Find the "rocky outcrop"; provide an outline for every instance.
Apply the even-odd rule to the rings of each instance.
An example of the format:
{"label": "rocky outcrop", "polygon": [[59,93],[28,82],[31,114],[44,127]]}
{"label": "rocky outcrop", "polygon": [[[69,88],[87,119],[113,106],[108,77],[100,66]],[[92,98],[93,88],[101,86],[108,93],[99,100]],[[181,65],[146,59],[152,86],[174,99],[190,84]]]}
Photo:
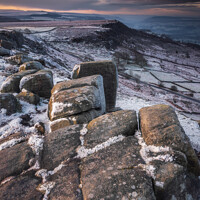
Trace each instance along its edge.
{"label": "rocky outcrop", "polygon": [[13,94],[0,94],[0,109],[6,109],[6,114],[9,115],[10,115],[18,111],[20,111],[21,108],[19,103],[16,98]]}
{"label": "rocky outcrop", "polygon": [[[175,199],[179,200],[198,199],[200,185],[199,176],[200,169],[198,160],[188,138],[181,127],[175,112],[171,107],[164,105],[158,105],[141,109],[139,113],[140,128],[135,110],[121,110],[113,106],[106,115],[106,104],[104,92],[103,78],[100,74],[62,82],[55,85],[52,90],[52,72],[45,70],[41,70],[32,74],[24,76],[20,81],[20,87],[22,91],[16,98],[35,103],[34,95],[38,94],[46,97],[51,94],[48,111],[50,121],[50,132],[46,125],[41,122],[36,123],[34,127],[29,129],[32,133],[19,132],[5,138],[0,138],[0,199],[53,199],[74,200],[81,199],[88,200],[115,199],[124,200],[128,199],[161,200]],[[11,107],[6,98],[13,98],[17,101],[13,95],[7,94],[0,94],[0,106],[4,104],[8,112],[16,109]],[[20,116],[27,123],[30,115]]]}
{"label": "rocky outcrop", "polygon": [[100,74],[103,78],[104,87],[106,103],[106,110],[108,111],[113,108],[115,107],[117,91],[118,84],[118,80],[117,69],[115,65],[110,61],[99,61],[95,62],[87,62],[83,63],[74,66],[72,78],[75,79],[88,76]]}
{"label": "rocky outcrop", "polygon": [[36,70],[26,70],[28,71],[24,71],[16,73],[10,76],[5,80],[1,86],[0,92],[3,93],[19,93],[20,91],[19,85],[22,78],[27,75],[32,74],[36,72]]}
{"label": "rocky outcrop", "polygon": [[25,76],[21,79],[20,84],[20,90],[24,89],[36,94],[41,97],[49,98],[51,95],[51,90],[53,87],[53,75],[51,71],[49,70],[41,70],[37,72],[36,73]]}
{"label": "rocky outcrop", "polygon": [[37,95],[33,93],[26,90],[21,90],[23,91],[19,93],[16,97],[17,99],[28,102],[28,103],[36,105],[40,102],[40,97]]}
{"label": "rocky outcrop", "polygon": [[[103,85],[103,80],[101,76],[97,75],[77,80],[66,81],[56,84],[52,90],[52,95],[50,99],[49,106],[49,117],[51,121],[58,119],[65,118],[69,121],[64,120],[66,125],[69,124],[79,124],[86,123],[92,120],[92,119],[105,113],[105,99]],[[57,125],[58,127],[60,126],[64,127],[62,125]],[[60,124],[61,120],[57,121]],[[56,122],[54,122],[54,128]]]}
{"label": "rocky outcrop", "polygon": [[20,64],[19,71],[29,70],[33,70],[33,69],[37,70],[41,70],[45,68],[44,67],[40,62],[36,61],[30,61],[25,63],[21,65]]}
{"label": "rocky outcrop", "polygon": [[1,31],[0,34],[0,39],[3,40],[8,41],[6,42],[12,43],[12,48],[18,48],[22,47],[22,46],[24,43],[24,39],[23,34],[14,30],[12,31]]}

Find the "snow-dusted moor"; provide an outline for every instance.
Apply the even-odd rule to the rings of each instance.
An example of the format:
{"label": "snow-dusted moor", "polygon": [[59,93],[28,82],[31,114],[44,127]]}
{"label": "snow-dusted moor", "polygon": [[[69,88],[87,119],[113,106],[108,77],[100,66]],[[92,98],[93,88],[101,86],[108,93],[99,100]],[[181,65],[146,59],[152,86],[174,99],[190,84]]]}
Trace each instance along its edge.
{"label": "snow-dusted moor", "polygon": [[131,199],[162,200],[198,200],[200,196],[200,45],[175,41],[165,36],[161,36],[130,28],[116,20],[45,21],[44,21],[15,22],[0,22],[0,174],[0,200],[12,199],[75,200],[127,200]]}

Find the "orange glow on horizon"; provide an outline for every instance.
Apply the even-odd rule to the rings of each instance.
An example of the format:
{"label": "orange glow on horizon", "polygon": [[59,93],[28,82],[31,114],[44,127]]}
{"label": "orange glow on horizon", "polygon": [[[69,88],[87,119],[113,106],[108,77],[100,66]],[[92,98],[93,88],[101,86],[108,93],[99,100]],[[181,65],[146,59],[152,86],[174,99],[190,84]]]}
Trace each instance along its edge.
{"label": "orange glow on horizon", "polygon": [[[154,8],[135,10],[137,9],[132,10],[127,8],[124,8],[113,11],[107,11],[89,10],[54,10],[50,9],[32,8],[28,7],[12,6],[0,5],[0,10],[11,10],[30,11],[37,11],[56,12],[74,13],[89,14],[94,14],[113,15],[154,15],[161,15],[159,16],[166,15],[192,15],[190,12],[178,10],[177,9],[165,8]],[[199,4],[198,5],[199,7]]]}

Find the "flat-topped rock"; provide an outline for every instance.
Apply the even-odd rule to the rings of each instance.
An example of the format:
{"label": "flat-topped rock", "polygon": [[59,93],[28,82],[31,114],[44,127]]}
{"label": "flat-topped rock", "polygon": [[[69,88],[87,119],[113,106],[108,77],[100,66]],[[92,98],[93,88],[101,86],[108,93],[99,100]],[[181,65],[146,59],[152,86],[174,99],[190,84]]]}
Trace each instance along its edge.
{"label": "flat-topped rock", "polygon": [[51,71],[49,70],[41,70],[33,74],[28,75],[22,78],[20,82],[20,90],[25,89],[31,92],[36,94],[41,97],[49,98],[51,95],[51,90],[53,87],[53,75]]}
{"label": "flat-topped rock", "polygon": [[19,71],[30,70],[35,69],[36,70],[40,70],[44,69],[44,67],[40,62],[36,61],[30,61],[25,63],[21,65],[20,64]]}
{"label": "flat-topped rock", "polygon": [[[74,80],[66,81],[56,84],[52,90],[52,95],[49,102],[49,109],[48,111],[50,120],[53,121],[58,119],[65,118],[70,122],[67,123],[71,124],[80,124],[87,123],[93,119],[105,113],[106,108],[103,84],[103,77],[98,75],[88,77]],[[59,127],[61,124],[59,121]]]}
{"label": "flat-topped rock", "polygon": [[116,103],[116,99],[118,83],[118,75],[116,66],[110,61],[97,61],[93,62],[85,62],[75,66],[73,70],[73,73],[72,78],[75,79],[88,76],[100,74],[103,78],[105,95],[106,103],[106,110],[108,111],[113,108],[114,108]]}
{"label": "flat-topped rock", "polygon": [[19,87],[20,81],[24,76],[36,73],[38,71],[36,70],[28,70],[20,72],[14,74],[10,76],[2,83],[0,91],[3,93],[18,93],[20,92],[20,88]]}
{"label": "flat-topped rock", "polygon": [[85,141],[84,145],[88,148],[92,148],[96,145],[104,142],[110,138],[115,136],[122,135],[127,136],[134,135],[135,132],[137,128],[137,121],[136,112],[132,110],[120,110],[122,111],[118,111],[103,115],[93,120],[89,123],[87,127],[88,131],[86,135],[85,136]]}
{"label": "flat-topped rock", "polygon": [[61,162],[73,157],[76,155],[76,149],[80,144],[80,138],[79,140],[80,134],[80,130],[82,129],[82,125],[75,125],[73,126],[68,126],[68,127],[51,132],[46,135],[44,143],[44,148],[42,158],[42,168],[46,169],[51,170],[58,166]]}
{"label": "flat-topped rock", "polygon": [[165,105],[154,105],[156,106],[147,107],[140,109],[140,122],[142,134],[145,141],[147,145],[164,146],[168,146],[175,150],[179,151],[185,154],[187,158],[188,164],[188,170],[193,173],[199,176],[200,172],[200,167],[198,159],[192,147],[189,139],[185,133],[179,122],[176,114],[173,108],[169,106]]}

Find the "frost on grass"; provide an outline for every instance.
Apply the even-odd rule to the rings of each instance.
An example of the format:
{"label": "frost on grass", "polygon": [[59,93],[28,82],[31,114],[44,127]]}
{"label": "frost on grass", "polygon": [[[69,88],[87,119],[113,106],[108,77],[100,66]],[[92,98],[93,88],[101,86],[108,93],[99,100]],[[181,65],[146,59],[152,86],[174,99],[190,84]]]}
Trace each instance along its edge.
{"label": "frost on grass", "polygon": [[[38,105],[36,106],[23,101],[19,101],[22,106],[22,112],[18,113],[15,113],[9,116],[6,115],[6,111],[5,109],[1,109],[0,112],[0,139],[7,137],[10,135],[14,134],[12,133],[23,132],[27,134],[36,132],[33,126],[34,126],[35,123],[40,122],[38,121],[45,123],[43,124],[47,124],[49,121],[47,116],[47,112],[48,102],[45,100],[41,98],[41,100],[40,105]],[[22,117],[24,115],[29,115],[31,119],[29,122],[30,126],[27,126],[23,125],[22,120],[23,122]]]}
{"label": "frost on grass", "polygon": [[77,155],[78,153],[77,157],[79,158],[82,158],[87,157],[87,156],[96,152],[98,152],[98,151],[110,146],[111,145],[123,140],[125,137],[123,135],[119,135],[119,136],[112,137],[107,140],[106,142],[96,145],[94,148],[88,149],[83,146],[81,146],[81,147],[77,149]]}
{"label": "frost on grass", "polygon": [[[151,164],[152,161],[157,160],[164,162],[172,162],[173,160],[173,156],[169,153],[173,150],[169,147],[167,147],[148,145],[150,146],[146,145],[146,144],[143,139],[140,132],[136,132],[135,136],[138,140],[138,144],[139,143],[141,147],[140,154],[144,161],[145,161],[146,165],[140,164],[140,168],[141,166],[151,177],[155,179],[155,166]],[[165,153],[164,155],[150,156],[150,153]]]}

